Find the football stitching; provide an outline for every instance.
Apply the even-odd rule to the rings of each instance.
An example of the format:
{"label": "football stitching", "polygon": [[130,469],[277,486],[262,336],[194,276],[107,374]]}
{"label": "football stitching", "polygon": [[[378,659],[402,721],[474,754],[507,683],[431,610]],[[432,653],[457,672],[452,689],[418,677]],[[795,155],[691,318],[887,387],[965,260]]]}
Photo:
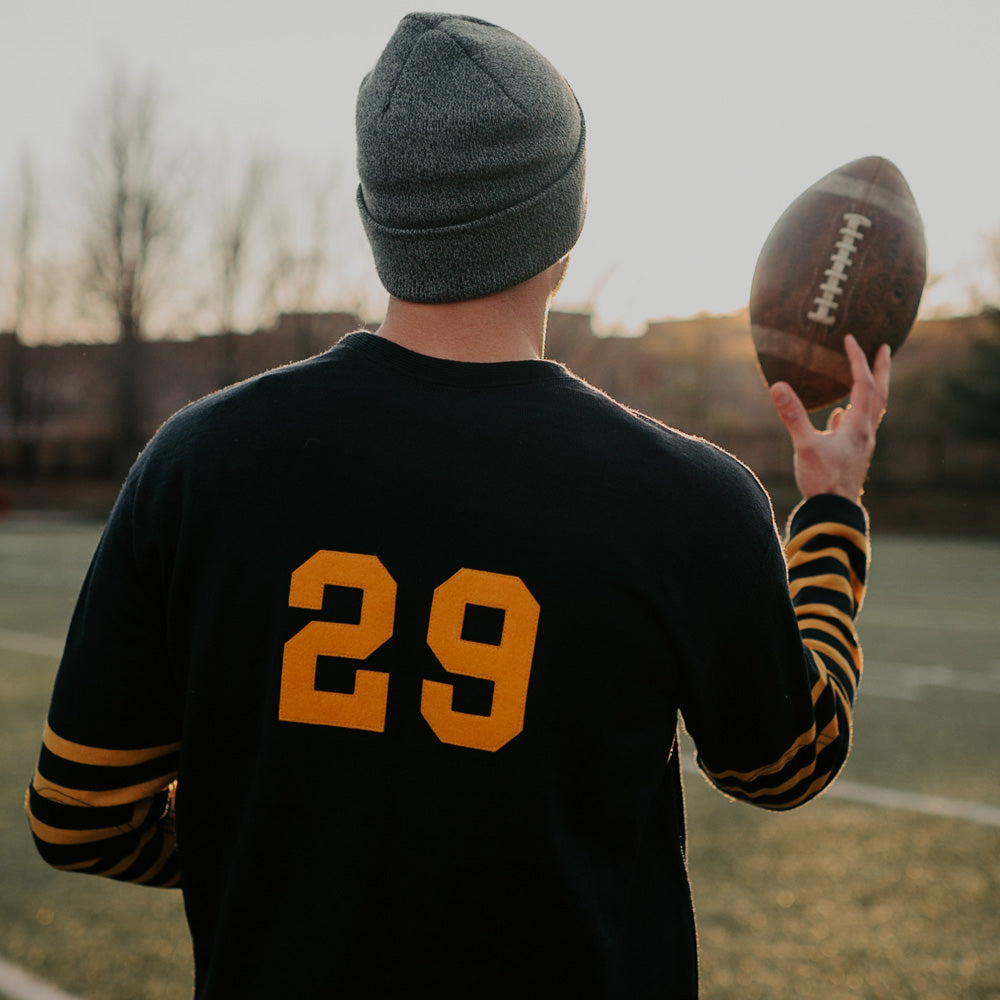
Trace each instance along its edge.
{"label": "football stitching", "polygon": [[843,292],[842,282],[846,283],[854,252],[857,248],[857,242],[864,238],[865,234],[860,227],[870,227],[873,223],[868,217],[855,212],[845,212],[843,217],[847,224],[839,229],[840,240],[835,243],[835,251],[830,257],[831,266],[823,272],[826,280],[818,286],[821,295],[813,299],[816,308],[807,314],[807,318],[823,325],[832,326],[838,318],[831,313],[839,308],[838,296]]}

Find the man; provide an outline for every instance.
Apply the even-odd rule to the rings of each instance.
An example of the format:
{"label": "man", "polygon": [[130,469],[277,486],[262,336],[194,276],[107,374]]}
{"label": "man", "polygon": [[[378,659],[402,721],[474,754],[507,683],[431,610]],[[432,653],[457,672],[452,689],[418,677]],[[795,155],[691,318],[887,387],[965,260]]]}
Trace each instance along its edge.
{"label": "man", "polygon": [[570,88],[548,62],[516,36],[474,19],[426,13],[403,19],[358,98],[359,206],[391,304],[378,334],[355,332],[325,354],[225,390],[180,412],[159,431],[132,469],[94,557],[69,634],[28,805],[39,850],[53,866],[183,890],[194,946],[197,997],[695,997],[697,990],[695,930],[686,870],[676,719],[682,712],[706,775],[728,794],[776,810],[806,802],[831,781],[846,757],[861,660],[853,621],[863,594],[869,547],[860,496],[888,388],[889,355],[880,355],[873,375],[852,341],[853,404],[819,435],[787,386],[773,392],[796,447],[797,476],[806,499],[793,517],[787,567],[767,497],[751,473],[724,452],[624,408],[543,357],[546,314],[584,220],[584,119]]}

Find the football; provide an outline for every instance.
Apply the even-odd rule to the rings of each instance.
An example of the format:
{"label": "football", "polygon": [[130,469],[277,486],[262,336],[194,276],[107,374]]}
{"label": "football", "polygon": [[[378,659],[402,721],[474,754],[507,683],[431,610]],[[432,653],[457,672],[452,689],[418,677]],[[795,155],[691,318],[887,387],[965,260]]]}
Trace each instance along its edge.
{"label": "football", "polygon": [[824,176],[795,199],[777,221],[763,245],[753,276],[749,307],[753,343],[765,382],[788,381],[810,412],[848,396],[852,381],[843,343],[845,333],[853,334],[872,365],[879,346],[887,342],[895,354],[914,324],[926,278],[926,246],[923,224],[911,191],[899,168],[885,158],[870,156],[849,163]]}

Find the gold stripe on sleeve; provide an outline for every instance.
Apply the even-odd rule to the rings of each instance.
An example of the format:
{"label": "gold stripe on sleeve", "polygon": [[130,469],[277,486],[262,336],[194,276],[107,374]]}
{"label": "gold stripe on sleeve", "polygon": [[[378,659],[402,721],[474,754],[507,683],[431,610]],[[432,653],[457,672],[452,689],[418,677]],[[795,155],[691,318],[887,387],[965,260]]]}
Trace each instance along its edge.
{"label": "gold stripe on sleeve", "polygon": [[42,822],[29,812],[29,824],[34,835],[44,842],[55,845],[80,845],[110,839],[124,834],[139,827],[148,816],[152,806],[152,800],[148,799],[136,804],[131,817],[128,822],[109,827],[89,828],[75,828],[55,827]]}
{"label": "gold stripe on sleeve", "polygon": [[808,801],[814,796],[831,781],[833,776],[829,772],[825,772],[817,777],[806,789],[802,794],[786,803],[774,803],[768,807],[777,811],[790,810]]}
{"label": "gold stripe on sleeve", "polygon": [[122,873],[130,867],[153,838],[159,832],[156,827],[150,827],[142,836],[138,845],[132,852],[123,858],[111,868],[100,871],[99,874],[104,877],[114,877]]}
{"label": "gold stripe on sleeve", "polygon": [[780,784],[775,786],[768,786],[749,790],[730,783],[720,783],[720,787],[738,794],[743,799],[755,800],[762,798],[779,796],[805,781],[815,772],[816,762],[815,758]]}
{"label": "gold stripe on sleeve", "polygon": [[[808,638],[803,641],[807,648],[811,649],[814,653],[829,657],[837,663],[848,677],[851,688],[852,698],[857,692],[857,678],[860,673],[860,665],[852,664],[842,656],[839,650],[817,639]],[[818,658],[814,656],[814,660]]]}
{"label": "gold stripe on sleeve", "polygon": [[800,620],[800,629],[806,616],[815,615],[824,618],[832,618],[842,623],[845,628],[851,635],[855,635],[855,622],[852,617],[839,609],[829,604],[815,602],[796,606],[795,611],[797,616]]}
{"label": "gold stripe on sleeve", "polygon": [[838,522],[821,522],[797,533],[789,540],[785,547],[786,558],[790,559],[795,555],[809,542],[818,535],[827,535],[843,539],[853,544],[860,552],[867,554],[869,546],[867,538],[864,533]]}
{"label": "gold stripe on sleeve", "polygon": [[136,884],[145,884],[154,880],[160,873],[173,855],[176,847],[175,842],[173,838],[165,837],[160,854],[156,860],[147,871],[135,880]]}
{"label": "gold stripe on sleeve", "polygon": [[91,747],[68,740],[58,735],[46,723],[43,739],[44,744],[53,754],[73,763],[109,767],[125,767],[145,763],[177,751],[180,746],[180,742],[153,747],[124,750]]}
{"label": "gold stripe on sleeve", "polygon": [[150,797],[167,788],[177,777],[176,769],[142,783],[125,787],[100,790],[82,790],[69,788],[53,782],[36,770],[32,783],[35,791],[51,801],[67,805],[100,808],[131,804]]}
{"label": "gold stripe on sleeve", "polygon": [[70,829],[50,826],[39,821],[34,815],[29,815],[29,822],[32,833],[40,840],[48,844],[68,846],[85,844],[105,840],[119,836],[129,831],[129,827],[124,824],[112,827],[85,829]]}
{"label": "gold stripe on sleeve", "polygon": [[70,872],[73,871],[84,871],[95,866],[100,859],[94,858],[88,860],[71,863],[61,864],[53,864],[49,862],[50,866],[58,870]]}
{"label": "gold stripe on sleeve", "polygon": [[811,587],[835,591],[851,599],[856,606],[858,597],[848,581],[841,576],[834,574],[823,574],[818,576],[804,577],[797,577],[790,580],[790,593],[793,600],[801,590]]}
{"label": "gold stripe on sleeve", "polygon": [[[780,773],[802,748],[815,744],[818,752],[837,739],[840,733],[838,717],[834,714],[817,736],[815,724],[799,737],[777,761],[748,772],[730,771],[714,772],[707,768],[705,769],[712,779],[720,784],[726,781],[733,781],[745,784],[752,784],[767,776]],[[814,701],[818,699],[818,695],[832,684],[832,679],[827,679],[824,667],[822,676],[814,689]],[[850,719],[850,705],[845,699],[842,706]]]}
{"label": "gold stripe on sleeve", "polygon": [[829,722],[819,734],[816,741],[817,752],[821,752],[827,746],[836,740],[840,736],[839,720],[835,713]]}
{"label": "gold stripe on sleeve", "polygon": [[819,652],[807,646],[813,663],[819,675],[811,691],[812,701],[814,708],[818,703],[820,698],[827,690],[832,690],[837,698],[843,701],[842,706],[847,714],[849,722],[851,718],[851,701],[835,676],[830,676],[825,662]]}
{"label": "gold stripe on sleeve", "polygon": [[[708,773],[715,782],[733,792],[738,791],[741,797],[753,799],[768,795],[779,795],[806,778],[816,768],[816,757],[811,762],[802,768],[794,775],[779,785],[762,788],[750,791],[741,786],[752,783],[769,773],[780,773],[781,768],[773,769],[763,768],[745,775],[740,775],[735,772]],[[817,749],[821,750],[835,740],[839,734],[839,723],[835,715],[815,740]],[[792,759],[786,754],[783,759]]]}
{"label": "gold stripe on sleeve", "polygon": [[779,772],[783,769],[792,758],[803,748],[810,745],[814,742],[816,734],[816,728],[814,724],[801,735],[777,761],[748,772],[741,772],[733,770],[718,772],[708,771],[712,778],[718,780],[731,778],[743,782],[752,782],[762,777]]}
{"label": "gold stripe on sleeve", "polygon": [[857,644],[853,632],[846,634],[842,628],[823,618],[815,617],[800,617],[798,621],[799,631],[820,631],[838,641],[848,649],[857,650]]}
{"label": "gold stripe on sleeve", "polygon": [[841,563],[849,570],[851,569],[849,557],[843,548],[832,546],[818,550],[801,550],[793,557],[788,558],[789,565],[797,567],[805,565],[811,562],[826,558],[833,558]]}
{"label": "gold stripe on sleeve", "polygon": [[832,558],[841,563],[847,571],[851,587],[854,594],[856,604],[860,604],[866,586],[854,571],[847,554],[842,548],[828,548],[823,550],[811,551],[803,551],[788,561],[789,571],[792,576],[802,572],[810,563],[823,559]]}

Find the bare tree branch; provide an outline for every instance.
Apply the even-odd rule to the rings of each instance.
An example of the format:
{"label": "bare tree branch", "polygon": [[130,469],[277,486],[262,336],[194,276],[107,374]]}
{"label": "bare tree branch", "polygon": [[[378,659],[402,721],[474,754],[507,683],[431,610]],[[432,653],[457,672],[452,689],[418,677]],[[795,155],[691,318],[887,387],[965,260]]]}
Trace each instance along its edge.
{"label": "bare tree branch", "polygon": [[333,228],[332,211],[335,195],[340,185],[340,174],[335,171],[295,186],[306,195],[298,204],[300,217],[296,218],[287,203],[274,206],[269,216],[267,240],[269,255],[264,270],[260,296],[260,312],[273,314],[297,311],[314,311],[321,307],[321,284],[328,265],[331,234]]}
{"label": "bare tree branch", "polygon": [[109,78],[86,136],[84,184],[85,227],[83,237],[84,287],[114,311],[120,341],[140,339],[150,302],[157,291],[158,267],[174,246],[179,227],[182,194],[178,182],[178,161],[165,156],[159,142],[160,106],[158,92],[151,80],[135,86],[120,70]]}
{"label": "bare tree branch", "polygon": [[14,258],[16,278],[14,294],[13,331],[22,335],[25,319],[31,300],[35,284],[34,262],[33,258],[39,214],[38,186],[33,161],[28,153],[23,153],[19,169],[18,216],[15,235]]}
{"label": "bare tree branch", "polygon": [[232,332],[236,326],[237,303],[248,271],[255,233],[274,171],[274,163],[260,155],[255,155],[249,161],[237,190],[229,197],[225,191],[214,200],[215,209],[211,217],[211,246],[215,262],[218,324],[220,332]]}
{"label": "bare tree branch", "polygon": [[150,79],[136,86],[121,69],[111,74],[90,121],[84,144],[84,181],[83,287],[112,311],[117,324],[115,443],[115,467],[122,475],[146,440],[146,429],[142,426],[140,396],[142,354],[139,350],[151,301],[164,285],[164,268],[176,248],[183,195],[178,159],[166,156],[160,142],[160,94]]}

